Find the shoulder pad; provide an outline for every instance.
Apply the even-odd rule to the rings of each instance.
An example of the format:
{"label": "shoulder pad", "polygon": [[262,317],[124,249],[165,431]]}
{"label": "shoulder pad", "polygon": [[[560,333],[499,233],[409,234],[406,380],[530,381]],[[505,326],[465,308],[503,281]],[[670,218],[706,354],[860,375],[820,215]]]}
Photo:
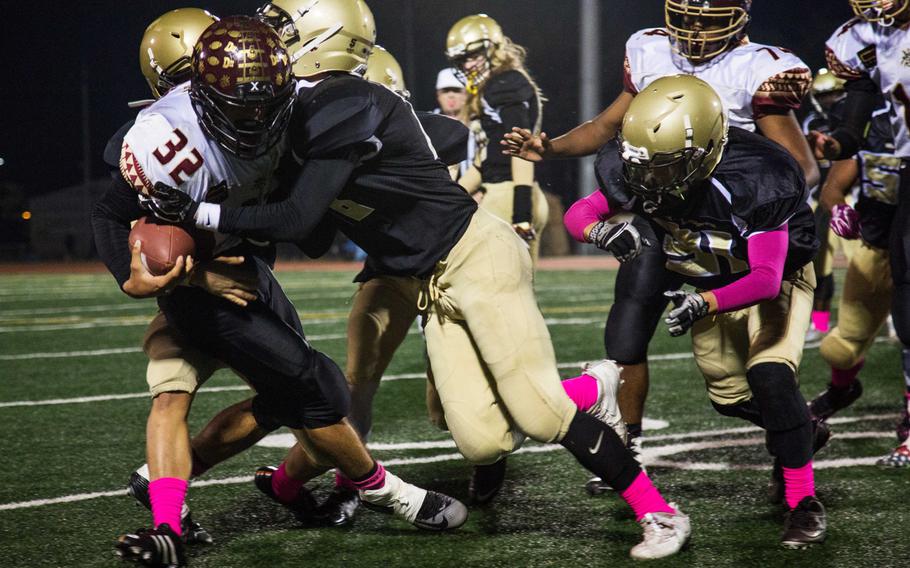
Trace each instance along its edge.
{"label": "shoulder pad", "polygon": [[853,18],[833,33],[826,43],[826,59],[829,69],[839,77],[846,80],[858,79],[864,75],[868,75],[877,65],[877,61],[875,41],[876,31],[873,25],[859,18]]}
{"label": "shoulder pad", "polygon": [[397,97],[383,86],[350,76],[337,76],[328,78],[311,89],[304,89],[300,93],[291,124],[291,138],[294,151],[299,159],[310,157],[323,157],[349,146],[369,140],[376,132],[385,116],[377,100],[381,90]]}
{"label": "shoulder pad", "polygon": [[518,70],[511,70],[492,76],[483,89],[483,97],[492,107],[499,107],[510,104],[522,103],[531,100],[536,94],[534,88],[526,76]]}
{"label": "shoulder pad", "polygon": [[467,159],[467,153],[470,130],[458,120],[442,115],[422,111],[416,113],[417,117],[435,149],[441,161],[447,165],[455,165]]}
{"label": "shoulder pad", "polygon": [[116,133],[111,137],[107,143],[103,152],[103,158],[106,164],[112,168],[119,168],[119,161],[123,144],[124,137],[129,130],[134,125],[134,120],[130,120],[118,129]]}

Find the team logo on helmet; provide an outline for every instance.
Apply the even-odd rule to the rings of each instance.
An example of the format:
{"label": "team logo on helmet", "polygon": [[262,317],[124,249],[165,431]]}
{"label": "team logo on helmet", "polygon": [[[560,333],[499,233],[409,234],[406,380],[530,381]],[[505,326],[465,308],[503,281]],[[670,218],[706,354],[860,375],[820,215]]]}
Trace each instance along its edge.
{"label": "team logo on helmet", "polygon": [[286,48],[273,30],[258,20],[243,16],[234,16],[212,24],[201,34],[193,53],[193,75],[191,81],[191,97],[201,125],[225,150],[244,158],[254,158],[264,154],[279,141],[288,123],[295,89],[291,74],[291,64]]}

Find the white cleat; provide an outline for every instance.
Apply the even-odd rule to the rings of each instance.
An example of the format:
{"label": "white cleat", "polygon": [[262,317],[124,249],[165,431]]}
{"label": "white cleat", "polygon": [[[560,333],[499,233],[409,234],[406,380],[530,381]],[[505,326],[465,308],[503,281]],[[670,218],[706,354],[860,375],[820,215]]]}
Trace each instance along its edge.
{"label": "white cleat", "polygon": [[668,504],[675,510],[676,514],[662,513],[648,513],[640,522],[644,532],[642,542],[631,549],[630,556],[636,560],[647,560],[663,558],[678,553],[689,539],[691,533],[690,520],[674,503]]}
{"label": "white cleat", "polygon": [[613,429],[620,438],[623,444],[627,444],[627,431],[618,406],[618,391],[621,384],[621,368],[613,361],[607,359],[593,365],[587,365],[582,372],[595,378],[598,384],[598,395],[596,403],[588,409],[587,413],[602,421]]}

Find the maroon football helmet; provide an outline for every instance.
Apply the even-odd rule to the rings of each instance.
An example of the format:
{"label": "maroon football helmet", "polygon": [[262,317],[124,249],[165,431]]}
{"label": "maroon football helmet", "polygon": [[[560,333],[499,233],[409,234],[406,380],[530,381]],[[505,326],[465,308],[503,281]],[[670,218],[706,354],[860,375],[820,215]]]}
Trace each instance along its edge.
{"label": "maroon football helmet", "polygon": [[274,30],[257,19],[244,16],[232,16],[214,23],[202,32],[193,52],[193,70],[190,93],[194,108],[203,129],[227,151],[243,159],[252,159],[265,154],[280,140],[289,122],[296,87],[291,75],[291,62],[284,45]]}

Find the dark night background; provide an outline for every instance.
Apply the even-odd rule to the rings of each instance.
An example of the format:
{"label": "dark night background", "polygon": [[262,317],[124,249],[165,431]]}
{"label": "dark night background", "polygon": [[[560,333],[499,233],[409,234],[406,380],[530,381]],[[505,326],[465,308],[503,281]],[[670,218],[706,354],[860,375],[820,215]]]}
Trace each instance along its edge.
{"label": "dark night background", "polygon": [[[91,177],[105,176],[101,154],[108,137],[136,112],[126,107],[127,101],[150,97],[138,64],[138,43],[147,24],[167,10],[196,4],[220,16],[253,12],[259,3],[254,0],[211,0],[207,3],[167,0],[100,1],[4,3],[2,82],[0,97],[2,123],[0,181],[0,245],[22,232],[20,214],[27,201],[50,191],[79,184],[83,181],[83,124],[88,124]],[[555,136],[580,122],[578,111],[578,2],[572,0],[375,0],[369,3],[377,21],[378,43],[390,50],[403,65],[416,109],[432,109],[435,102],[433,87],[437,70],[447,65],[443,53],[446,32],[458,17],[484,11],[498,20],[509,37],[529,49],[529,67],[549,100],[544,113],[544,130]],[[755,0],[752,11],[751,40],[791,48],[814,69],[824,65],[823,43],[836,27],[852,15],[846,0],[823,1]],[[607,105],[620,90],[623,46],[629,35],[640,28],[663,25],[662,0],[601,0],[602,104]],[[539,173],[547,190],[569,197],[575,194],[575,163],[547,163]],[[83,117],[82,82],[87,83],[88,117]]]}

